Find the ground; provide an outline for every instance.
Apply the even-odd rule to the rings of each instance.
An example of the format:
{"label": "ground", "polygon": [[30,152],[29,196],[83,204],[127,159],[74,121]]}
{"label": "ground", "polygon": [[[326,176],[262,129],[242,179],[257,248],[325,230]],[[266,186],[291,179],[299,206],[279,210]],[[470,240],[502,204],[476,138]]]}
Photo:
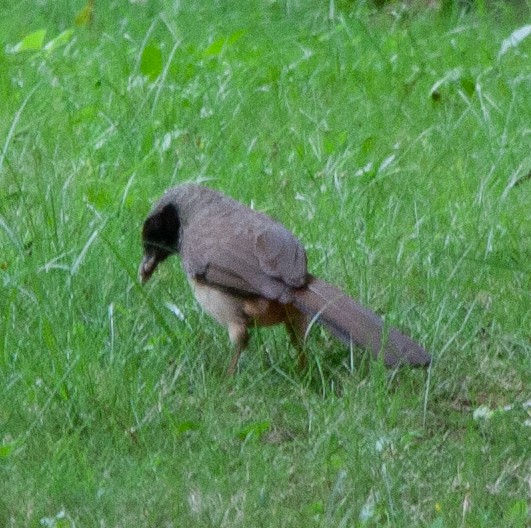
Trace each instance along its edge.
{"label": "ground", "polygon": [[[45,0],[0,6],[0,396],[0,526],[173,526],[268,527],[333,526],[526,527],[530,521],[531,481],[531,242],[530,73],[529,5],[479,3],[467,12],[445,1],[445,10],[392,2],[380,10],[369,2],[266,1],[250,2],[74,2]],[[140,229],[146,214],[165,188],[185,180],[201,181],[277,218],[305,243],[311,272],[340,286],[429,349],[435,360],[429,371],[405,369],[391,373],[356,350],[347,350],[317,327],[308,339],[309,368],[301,373],[283,329],[255,331],[234,379],[224,374],[232,353],[226,334],[197,308],[176,257],[167,261],[144,289],[135,278],[141,256]]]}

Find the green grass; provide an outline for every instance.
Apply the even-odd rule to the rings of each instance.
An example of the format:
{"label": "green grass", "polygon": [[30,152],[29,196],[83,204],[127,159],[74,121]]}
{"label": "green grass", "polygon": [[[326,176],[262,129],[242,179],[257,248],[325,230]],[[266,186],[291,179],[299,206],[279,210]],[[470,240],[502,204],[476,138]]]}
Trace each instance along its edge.
{"label": "green grass", "polygon": [[[394,2],[379,12],[365,2],[96,2],[92,24],[73,24],[84,3],[59,1],[0,3],[0,526],[170,526],[269,527],[337,526],[524,527],[531,521],[531,409],[523,405],[531,399],[531,180],[530,36],[499,57],[502,41],[529,19],[529,5],[479,4],[477,10],[405,8]],[[200,180],[282,220],[306,244],[311,272],[340,285],[429,348],[435,358],[431,370],[390,372],[343,348],[318,329],[311,335],[309,371],[297,372],[293,351],[282,329],[256,331],[234,380],[224,376],[231,352],[226,335],[195,305],[177,259],[168,261],[144,290],[135,281],[141,250],[139,232],[147,211],[165,188],[187,179]],[[45,28],[43,46],[72,28],[47,49],[13,50],[18,42],[41,47],[26,36]],[[181,322],[164,304],[176,304],[186,316]]]}

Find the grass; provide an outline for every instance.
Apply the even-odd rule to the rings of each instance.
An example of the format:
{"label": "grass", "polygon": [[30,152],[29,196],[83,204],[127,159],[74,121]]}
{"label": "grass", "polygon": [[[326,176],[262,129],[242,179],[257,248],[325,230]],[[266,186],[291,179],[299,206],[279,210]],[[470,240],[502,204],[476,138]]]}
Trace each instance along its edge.
{"label": "grass", "polygon": [[[467,12],[407,7],[394,3],[379,11],[364,2],[98,2],[91,17],[79,15],[82,2],[26,2],[0,6],[0,284],[0,526],[7,526],[345,526],[527,526],[530,521],[531,481],[530,375],[531,275],[529,37],[500,56],[501,43],[530,16],[528,2],[518,10],[500,2]],[[389,372],[346,350],[321,331],[312,332],[308,372],[297,372],[293,352],[282,329],[256,331],[234,380],[223,375],[231,353],[226,334],[197,309],[176,258],[163,265],[146,290],[135,282],[141,252],[139,230],[151,204],[165,188],[187,179],[201,180],[281,220],[305,242],[312,272],[341,286],[433,351],[432,370]],[[173,302],[186,316],[182,322],[164,304]],[[28,35],[45,28],[44,40]]]}

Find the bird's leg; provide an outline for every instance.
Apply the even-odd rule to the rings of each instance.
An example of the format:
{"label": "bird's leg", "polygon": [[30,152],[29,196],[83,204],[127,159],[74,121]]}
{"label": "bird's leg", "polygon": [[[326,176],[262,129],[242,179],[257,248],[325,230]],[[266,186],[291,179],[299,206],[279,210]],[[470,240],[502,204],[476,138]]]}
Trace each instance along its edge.
{"label": "bird's leg", "polygon": [[286,306],[286,316],[285,325],[292,344],[295,348],[297,352],[298,366],[300,370],[304,370],[307,365],[307,356],[305,352],[305,333],[309,323],[308,318],[304,313],[291,306]]}
{"label": "bird's leg", "polygon": [[230,376],[234,376],[241,353],[247,346],[249,339],[247,325],[246,325],[239,322],[230,324],[228,328],[229,337],[235,348],[235,350],[226,373]]}

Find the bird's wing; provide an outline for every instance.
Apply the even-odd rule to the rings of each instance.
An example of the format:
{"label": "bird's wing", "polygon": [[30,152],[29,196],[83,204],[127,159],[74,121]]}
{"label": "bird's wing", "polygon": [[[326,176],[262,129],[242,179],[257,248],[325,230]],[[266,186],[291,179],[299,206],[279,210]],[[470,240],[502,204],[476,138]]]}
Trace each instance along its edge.
{"label": "bird's wing", "polygon": [[196,218],[183,230],[183,238],[180,252],[186,272],[191,276],[209,285],[228,290],[240,295],[254,295],[287,302],[290,290],[305,284],[307,275],[305,251],[300,242],[287,229],[267,216],[241,206],[219,215],[211,214],[202,218]]}

